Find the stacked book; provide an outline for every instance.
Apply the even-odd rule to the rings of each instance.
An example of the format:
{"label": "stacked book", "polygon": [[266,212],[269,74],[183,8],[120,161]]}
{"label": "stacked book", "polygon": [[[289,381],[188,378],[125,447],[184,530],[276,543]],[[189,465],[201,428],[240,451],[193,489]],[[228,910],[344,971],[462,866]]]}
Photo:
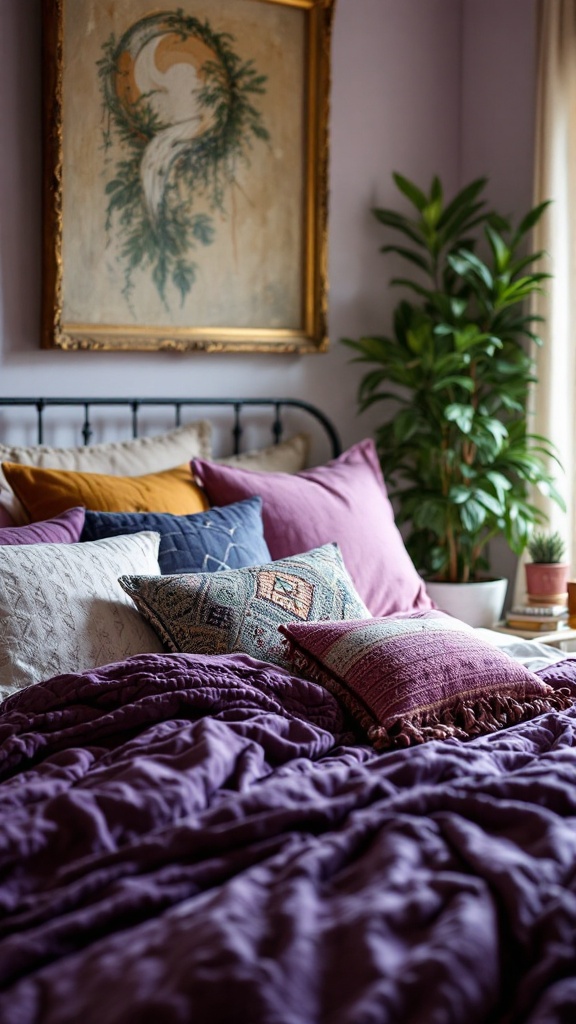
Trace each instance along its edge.
{"label": "stacked book", "polygon": [[525,605],[517,605],[507,612],[505,624],[507,628],[533,632],[552,632],[568,626],[568,610],[566,604],[559,604],[539,606],[529,604]]}

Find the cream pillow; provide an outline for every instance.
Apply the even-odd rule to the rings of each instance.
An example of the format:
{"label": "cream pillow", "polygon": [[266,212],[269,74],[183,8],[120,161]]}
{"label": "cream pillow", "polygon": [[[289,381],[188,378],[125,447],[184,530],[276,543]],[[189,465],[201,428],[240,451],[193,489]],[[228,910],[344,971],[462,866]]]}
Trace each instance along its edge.
{"label": "cream pillow", "polygon": [[[212,458],[211,427],[209,421],[198,421],[159,435],[125,441],[74,447],[26,446],[12,446],[0,444],[0,463],[9,462],[49,469],[62,469],[71,471],[134,476],[159,472],[189,461],[194,457]],[[0,467],[0,505],[6,509],[16,523],[28,522],[25,512],[9,486]]]}
{"label": "cream pillow", "polygon": [[310,445],[310,436],[305,433],[300,433],[284,441],[259,449],[252,450],[216,460],[219,464],[238,466],[246,469],[269,472],[282,472],[290,474],[294,474],[304,469],[307,464]]}
{"label": "cream pillow", "polygon": [[141,653],[162,651],[162,646],[155,633],[135,609],[132,602],[119,585],[118,576],[125,574],[159,574],[158,553],[160,535],[151,531],[78,544],[46,544],[24,545],[3,548],[0,575],[0,699],[18,689],[62,673],[81,671]]}

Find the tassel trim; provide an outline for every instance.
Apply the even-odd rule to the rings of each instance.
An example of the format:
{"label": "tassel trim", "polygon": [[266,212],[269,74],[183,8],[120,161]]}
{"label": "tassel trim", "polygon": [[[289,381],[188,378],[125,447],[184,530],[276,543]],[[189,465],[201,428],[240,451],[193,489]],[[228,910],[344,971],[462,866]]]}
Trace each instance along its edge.
{"label": "tassel trim", "polygon": [[573,701],[568,690],[552,690],[548,696],[534,695],[519,699],[516,697],[497,693],[470,701],[456,700],[453,705],[399,718],[387,725],[373,724],[368,728],[368,738],[376,750],[380,751],[417,745],[432,740],[442,740],[451,737],[465,741],[475,737],[492,733],[551,711],[560,711],[570,707]]}

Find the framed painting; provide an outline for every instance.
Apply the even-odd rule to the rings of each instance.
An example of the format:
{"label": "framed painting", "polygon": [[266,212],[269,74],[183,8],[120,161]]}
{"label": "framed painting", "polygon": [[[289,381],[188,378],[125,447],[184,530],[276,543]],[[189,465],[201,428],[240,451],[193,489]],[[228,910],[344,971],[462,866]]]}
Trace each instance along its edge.
{"label": "framed painting", "polygon": [[327,347],[326,312],[327,185],[330,39],[334,0],[105,0],[43,0],[43,139],[44,171],[42,347],[65,349],[320,352]]}

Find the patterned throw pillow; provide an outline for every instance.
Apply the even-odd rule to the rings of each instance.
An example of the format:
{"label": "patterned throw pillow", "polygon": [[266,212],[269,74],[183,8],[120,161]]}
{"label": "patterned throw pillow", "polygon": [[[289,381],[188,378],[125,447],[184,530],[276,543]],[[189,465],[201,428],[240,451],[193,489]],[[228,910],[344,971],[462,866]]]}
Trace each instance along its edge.
{"label": "patterned throw pillow", "polygon": [[81,671],[144,652],[160,652],[163,648],[155,633],[136,611],[116,580],[119,573],[159,573],[157,554],[160,537],[152,532],[131,536],[119,537],[83,544],[38,544],[3,547],[1,551],[0,596],[0,700],[17,689],[62,673]]}
{"label": "patterned throw pillow", "polygon": [[347,707],[377,750],[409,746],[430,740],[451,737],[463,740],[495,731],[553,709],[563,709],[571,703],[567,690],[556,690],[545,684],[534,674],[491,645],[480,639],[470,627],[438,611],[424,615],[402,618],[374,618],[369,621],[320,623],[290,623],[278,627],[286,639],[292,662],[300,672],[322,683]]}
{"label": "patterned throw pillow", "polygon": [[258,566],[207,574],[195,574],[157,577],[122,575],[119,582],[154,628],[169,649],[176,652],[218,654],[240,652],[285,666],[289,664],[278,628],[280,624],[295,620],[304,622],[322,619],[359,619],[370,615],[355,590],[336,545],[331,544],[301,555]]}
{"label": "patterned throw pillow", "polygon": [[262,503],[259,496],[245,501],[187,516],[177,516],[166,513],[136,513],[87,511],[81,541],[90,541],[106,537],[137,533],[143,531],[154,531],[160,534],[159,563],[162,574],[220,571],[269,562],[271,558],[263,533],[261,511]]}

